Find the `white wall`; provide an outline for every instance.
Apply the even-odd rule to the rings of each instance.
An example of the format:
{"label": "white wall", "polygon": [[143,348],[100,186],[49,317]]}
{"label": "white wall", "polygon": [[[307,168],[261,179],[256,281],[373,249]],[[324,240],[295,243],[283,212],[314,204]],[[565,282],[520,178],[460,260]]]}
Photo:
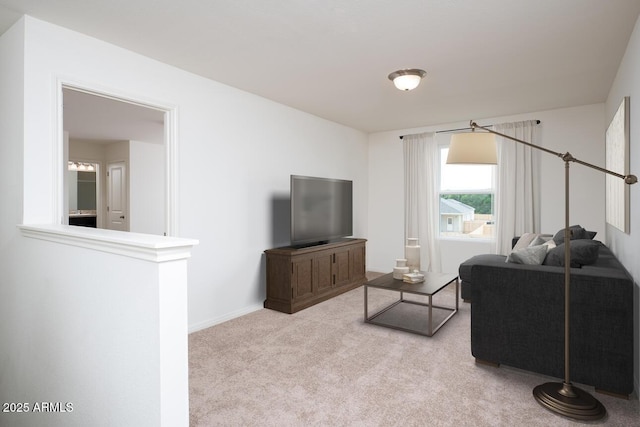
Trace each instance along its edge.
{"label": "white wall", "polygon": [[[399,136],[427,131],[433,131],[468,127],[469,121],[437,126],[371,134],[369,156],[369,216],[368,269],[376,271],[391,271],[396,258],[404,257],[404,202],[403,147]],[[568,151],[580,160],[604,166],[604,134],[603,103],[579,107],[535,112],[528,114],[477,120],[479,124],[487,124],[540,119],[540,144],[559,153]],[[573,163],[570,170],[571,202],[570,219],[572,224],[579,224],[598,233],[597,238],[605,240],[604,209],[604,174]],[[541,232],[554,233],[564,227],[564,162],[551,154],[541,153]],[[442,267],[444,271],[457,271],[459,264],[475,254],[490,253],[491,249],[487,242],[477,241],[441,240]]]}
{"label": "white wall", "polygon": [[[23,61],[24,53],[23,38],[24,32],[22,26],[18,25],[11,28],[0,37],[0,104],[0,115],[2,122],[0,129],[0,193],[2,197],[0,208],[0,270],[3,274],[0,283],[0,349],[0,402],[8,402],[17,401],[27,397],[22,393],[15,395],[12,390],[22,390],[19,376],[11,374],[6,370],[18,368],[21,358],[27,358],[27,348],[21,348],[19,353],[9,352],[14,348],[19,348],[15,344],[25,330],[30,332],[32,328],[23,329],[20,314],[28,300],[21,295],[20,290],[24,282],[19,270],[10,266],[24,263],[14,249],[20,240],[16,224],[20,224],[22,217],[23,149],[22,141],[24,128],[23,73]],[[27,371],[30,365],[24,365],[20,368]]]}
{"label": "white wall", "polygon": [[[23,36],[23,30],[21,26],[14,26],[0,37],[0,92],[0,117],[2,117],[2,126],[0,126],[0,184],[2,199],[0,214],[0,249],[4,248],[5,242],[10,242],[16,233],[15,225],[21,221],[23,209],[22,195],[23,181],[23,147],[24,127],[16,125],[24,122],[24,105],[23,92],[24,80],[23,73],[24,69],[23,60],[24,55]],[[6,287],[0,286],[0,292],[6,292]]]}
{"label": "white wall", "polygon": [[[3,274],[0,283],[0,350],[0,402],[15,402],[27,397],[19,376],[7,371],[13,369],[28,370],[31,365],[20,365],[20,360],[29,358],[28,347],[16,346],[16,340],[24,341],[24,332],[30,332],[40,325],[23,328],[23,308],[28,302],[21,292],[25,280],[18,268],[10,266],[22,266],[24,262],[15,248],[21,241],[16,225],[22,221],[23,160],[24,114],[23,85],[24,30],[20,24],[11,28],[0,37],[0,105],[0,115],[2,122],[0,129],[0,193],[2,197],[0,208],[0,270]],[[30,362],[37,364],[33,354]],[[16,395],[13,390],[20,390],[20,394]],[[14,348],[20,349],[17,353],[12,352]]]}
{"label": "white wall", "polygon": [[166,230],[165,225],[165,189],[166,185],[165,178],[165,146],[161,144],[138,141],[129,141],[129,174],[130,204],[130,230],[134,232],[160,235],[164,235]]}
{"label": "white wall", "polygon": [[11,350],[3,356],[1,398],[4,402],[60,402],[73,404],[73,412],[64,414],[2,414],[2,424],[15,426],[88,425],[159,425],[160,356],[157,350],[160,344],[157,326],[159,293],[154,263],[146,262],[144,268],[124,257],[31,239],[22,238],[12,246],[12,254],[2,262],[12,262],[20,267],[20,272],[11,274],[8,282],[2,284],[12,292],[2,313],[3,323],[8,329],[2,336],[3,350]]}
{"label": "white wall", "polygon": [[[630,96],[630,173],[640,176],[640,107],[640,45],[640,17],[636,24],[614,82],[608,96],[605,111],[605,124],[610,122],[622,100],[626,96]],[[638,255],[640,251],[640,183],[630,186],[630,233],[626,234],[607,224],[607,243],[634,278],[636,287],[634,294],[635,326],[636,334],[634,345],[636,361],[634,375],[636,392],[640,389],[640,318],[638,314],[640,310],[640,290],[638,282],[640,275],[640,263],[638,263]]]}
{"label": "white wall", "polygon": [[[264,249],[288,243],[282,205],[288,195],[290,173],[353,179],[355,196],[354,235],[367,237],[367,135],[357,131],[200,77],[63,28],[26,17],[0,38],[0,105],[8,124],[1,127],[2,221],[0,225],[0,260],[3,274],[0,299],[0,339],[2,343],[2,401],[76,399],[79,404],[75,417],[57,420],[66,425],[99,425],[98,416],[104,415],[104,425],[125,425],[124,416],[137,425],[155,425],[155,414],[139,420],[146,412],[133,408],[143,395],[146,404],[157,407],[158,385],[152,376],[133,377],[134,382],[121,380],[134,364],[142,370],[153,369],[158,336],[145,327],[156,297],[146,286],[147,271],[98,252],[87,254],[72,247],[55,248],[45,242],[24,239],[16,230],[16,224],[57,223],[63,204],[56,191],[61,183],[51,179],[62,164],[62,151],[58,146],[58,81],[174,109],[177,114],[178,198],[177,235],[198,238],[201,244],[193,252],[189,264],[188,310],[190,330],[202,328],[261,307],[265,296]],[[86,271],[100,277],[88,283],[75,280],[75,263],[86,263]],[[24,425],[55,425],[51,418],[17,420]],[[121,399],[114,403],[111,398],[114,389],[122,389],[130,404]],[[123,340],[115,339],[118,331],[125,333]],[[129,354],[134,341],[136,355]]]}

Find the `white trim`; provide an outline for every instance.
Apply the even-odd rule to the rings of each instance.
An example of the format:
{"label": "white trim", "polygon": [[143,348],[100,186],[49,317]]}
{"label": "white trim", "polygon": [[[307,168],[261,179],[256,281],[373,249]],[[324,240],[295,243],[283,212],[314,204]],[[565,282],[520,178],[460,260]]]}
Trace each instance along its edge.
{"label": "white trim", "polygon": [[43,225],[19,225],[18,227],[21,231],[23,236],[63,244],[90,249],[158,263],[186,259],[190,257],[192,246],[199,244],[198,240],[173,237],[168,237],[137,233],[54,224],[45,224]]}
{"label": "white trim", "polygon": [[178,169],[179,161],[179,150],[177,149],[178,133],[178,108],[172,108],[165,111],[164,129],[165,133],[165,157],[166,167],[165,202],[166,206],[165,211],[165,229],[166,235],[171,236],[179,235],[178,224],[179,224],[178,215],[179,198],[178,183],[179,173]]}
{"label": "white trim", "polygon": [[67,162],[68,158],[65,158],[64,141],[63,107],[62,82],[56,77],[52,86],[53,90],[52,99],[54,100],[52,113],[54,137],[52,139],[53,143],[52,152],[53,166],[52,164],[53,178],[51,181],[52,189],[52,198],[51,202],[52,206],[52,223],[57,224],[64,224],[68,216],[68,212],[65,214],[64,210],[67,205],[63,199],[67,194],[64,188],[66,181],[65,173],[67,169]]}
{"label": "white trim", "polygon": [[261,304],[255,304],[233,312],[227,314],[223,316],[218,317],[198,323],[189,327],[188,333],[193,333],[225,322],[242,316],[257,311],[264,309],[264,306]]}

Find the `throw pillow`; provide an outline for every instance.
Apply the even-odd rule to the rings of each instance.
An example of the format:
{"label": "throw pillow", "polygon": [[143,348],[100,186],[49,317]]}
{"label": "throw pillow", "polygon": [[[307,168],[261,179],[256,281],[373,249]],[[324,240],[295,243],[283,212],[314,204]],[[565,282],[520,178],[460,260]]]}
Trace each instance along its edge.
{"label": "throw pillow", "polygon": [[[587,232],[584,228],[579,225],[574,225],[569,227],[571,234],[570,240],[583,239],[587,239],[588,237]],[[553,239],[557,245],[564,244],[564,233],[565,229],[563,228],[554,235]]]}
{"label": "throw pillow", "polygon": [[513,247],[512,250],[516,250],[528,247],[539,235],[540,234],[534,233],[523,233]]}
{"label": "throw pillow", "polygon": [[520,249],[513,250],[508,256],[506,262],[516,263],[520,264],[539,265],[544,261],[547,254],[547,249],[545,245],[538,245],[536,246],[532,246]]}
{"label": "throw pillow", "polygon": [[[586,239],[579,240],[572,240],[570,244],[570,267],[579,268],[584,265],[589,265],[595,263],[598,259],[600,243],[599,242]],[[548,253],[543,263],[544,265],[561,266],[565,266],[565,244],[562,243]]]}
{"label": "throw pillow", "polygon": [[552,238],[551,236],[537,235],[537,237],[528,245],[531,246],[536,246],[544,244],[551,240]]}
{"label": "throw pillow", "polygon": [[547,247],[547,253],[553,249],[557,246],[554,240],[552,239],[549,240],[543,244],[543,245]]}

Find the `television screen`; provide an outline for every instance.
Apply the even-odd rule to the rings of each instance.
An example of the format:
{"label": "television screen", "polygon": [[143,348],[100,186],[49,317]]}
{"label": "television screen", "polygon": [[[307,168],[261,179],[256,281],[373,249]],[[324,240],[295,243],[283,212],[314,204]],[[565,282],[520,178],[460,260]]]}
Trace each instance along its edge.
{"label": "television screen", "polygon": [[352,235],[353,212],[352,205],[352,181],[344,180],[291,175],[291,244],[296,246],[326,243],[332,240]]}

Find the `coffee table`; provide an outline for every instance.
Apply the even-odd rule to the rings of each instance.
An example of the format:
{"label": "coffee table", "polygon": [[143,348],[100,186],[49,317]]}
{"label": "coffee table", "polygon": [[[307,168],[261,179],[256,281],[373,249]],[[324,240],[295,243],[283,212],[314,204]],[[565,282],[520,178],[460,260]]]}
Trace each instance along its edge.
{"label": "coffee table", "polygon": [[[458,312],[459,304],[459,282],[457,274],[449,273],[439,273],[421,272],[425,277],[424,282],[414,284],[406,283],[402,280],[394,279],[392,273],[381,276],[364,284],[364,322],[419,334],[431,337],[452,317]],[[368,288],[373,288],[399,292],[399,299],[371,316],[368,313]],[[433,306],[433,296],[446,287],[455,282],[455,307]],[[408,300],[404,298],[404,293],[426,296],[427,302]],[[434,308],[440,318],[444,311],[445,316],[434,328]]]}

